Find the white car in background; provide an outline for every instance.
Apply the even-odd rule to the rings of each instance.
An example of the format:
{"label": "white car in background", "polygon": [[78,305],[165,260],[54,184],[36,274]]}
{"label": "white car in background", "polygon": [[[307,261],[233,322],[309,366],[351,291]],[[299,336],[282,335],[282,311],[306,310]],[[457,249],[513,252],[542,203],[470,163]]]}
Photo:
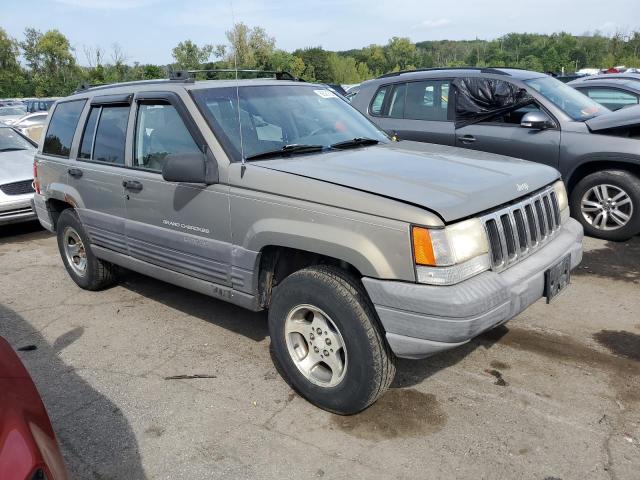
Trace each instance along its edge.
{"label": "white car in background", "polygon": [[35,142],[38,143],[42,134],[43,128],[48,116],[48,111],[39,111],[41,112],[32,113],[24,116],[12,123],[11,126],[16,129]]}
{"label": "white car in background", "polygon": [[0,107],[0,122],[10,125],[19,119],[26,115],[26,109],[22,106],[15,106],[6,106]]}
{"label": "white car in background", "polygon": [[31,202],[34,192],[33,185],[33,164],[36,144],[12,128],[0,123],[0,226],[12,223],[34,220],[36,216],[32,208]]}

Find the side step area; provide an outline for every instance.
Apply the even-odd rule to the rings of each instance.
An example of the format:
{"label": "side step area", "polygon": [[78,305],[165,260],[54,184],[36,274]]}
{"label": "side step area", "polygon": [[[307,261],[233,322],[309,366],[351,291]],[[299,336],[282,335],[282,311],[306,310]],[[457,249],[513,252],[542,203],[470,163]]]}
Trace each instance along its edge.
{"label": "side step area", "polygon": [[253,311],[258,311],[262,310],[256,296],[234,290],[230,287],[217,284],[193,277],[142,261],[126,255],[95,245],[91,245],[91,249],[98,258],[142,274],[191,290],[198,292],[211,297],[229,302]]}

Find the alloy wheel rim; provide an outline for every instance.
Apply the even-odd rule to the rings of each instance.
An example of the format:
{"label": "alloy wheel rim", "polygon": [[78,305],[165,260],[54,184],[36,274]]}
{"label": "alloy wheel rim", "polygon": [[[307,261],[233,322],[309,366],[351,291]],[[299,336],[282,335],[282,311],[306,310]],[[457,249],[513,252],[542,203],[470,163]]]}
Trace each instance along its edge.
{"label": "alloy wheel rim", "polygon": [[618,186],[607,184],[601,184],[593,187],[586,191],[581,200],[581,213],[586,221],[595,228],[599,230],[608,231],[617,230],[626,226],[632,218],[634,207],[632,200],[628,193]]}
{"label": "alloy wheel rim", "polygon": [[66,227],[63,236],[63,242],[64,250],[67,262],[74,271],[74,272],[80,276],[86,275],[87,263],[86,249],[77,231],[71,227]]}
{"label": "alloy wheel rim", "polygon": [[304,304],[295,307],[290,311],[285,320],[284,333],[288,352],[293,362],[306,379],[316,385],[327,388],[337,386],[343,379],[347,370],[348,360],[346,347],[341,333],[331,318],[319,308],[312,305]]}

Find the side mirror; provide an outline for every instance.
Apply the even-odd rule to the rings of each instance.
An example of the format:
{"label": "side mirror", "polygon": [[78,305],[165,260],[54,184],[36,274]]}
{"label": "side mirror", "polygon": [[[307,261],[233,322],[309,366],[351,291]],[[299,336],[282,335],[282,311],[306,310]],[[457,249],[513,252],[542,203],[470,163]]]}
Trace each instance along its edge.
{"label": "side mirror", "polygon": [[522,118],[520,125],[524,128],[534,129],[538,130],[542,130],[547,128],[551,128],[555,126],[553,122],[549,116],[545,112],[541,111],[534,111],[526,113]]}
{"label": "side mirror", "polygon": [[182,153],[180,154],[170,154],[166,156],[162,172],[163,179],[172,182],[206,184],[214,184],[217,180],[217,165],[212,165],[212,162],[208,162],[206,154],[200,153]]}

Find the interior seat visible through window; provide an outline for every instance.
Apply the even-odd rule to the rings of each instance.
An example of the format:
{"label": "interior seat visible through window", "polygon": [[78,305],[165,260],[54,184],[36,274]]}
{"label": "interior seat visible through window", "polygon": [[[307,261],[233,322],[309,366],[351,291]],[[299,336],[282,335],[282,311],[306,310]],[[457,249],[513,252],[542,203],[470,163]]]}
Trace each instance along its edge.
{"label": "interior seat visible through window", "polygon": [[166,102],[156,102],[154,103],[143,103],[139,105],[137,119],[134,167],[161,172],[168,154],[197,153],[201,152],[174,106]]}

